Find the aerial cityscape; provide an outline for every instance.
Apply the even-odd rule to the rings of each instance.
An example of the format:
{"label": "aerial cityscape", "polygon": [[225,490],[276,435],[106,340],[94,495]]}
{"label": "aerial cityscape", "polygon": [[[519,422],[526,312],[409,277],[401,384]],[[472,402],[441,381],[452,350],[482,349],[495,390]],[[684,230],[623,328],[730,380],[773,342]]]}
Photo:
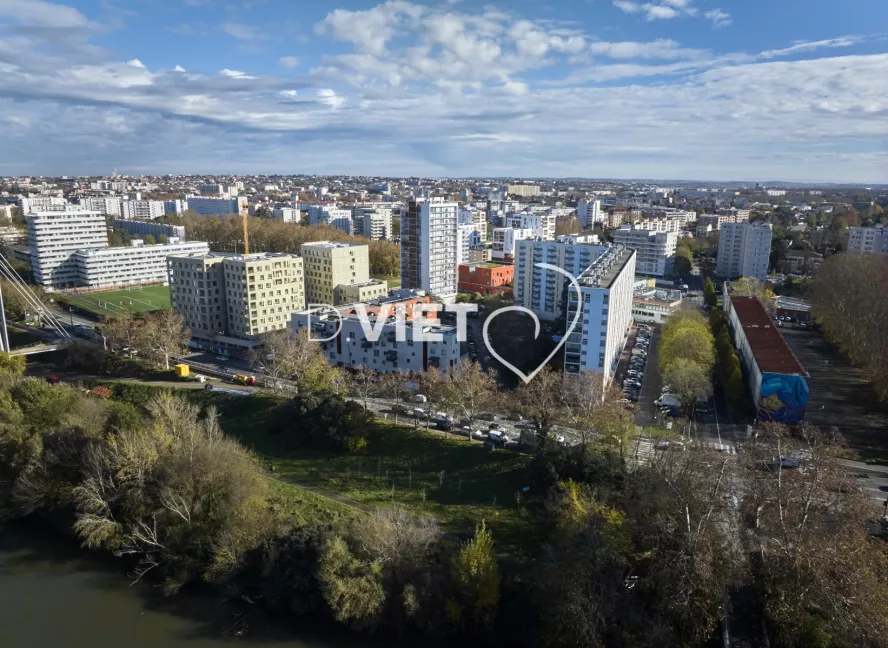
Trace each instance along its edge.
{"label": "aerial cityscape", "polygon": [[728,1],[662,0],[477,6],[460,0],[316,3],[167,0],[160,3],[0,0],[3,147],[0,152],[0,590],[3,645],[112,647],[407,646],[888,648],[888,49],[883,32],[888,5],[862,0],[854,12],[816,0],[794,9]]}

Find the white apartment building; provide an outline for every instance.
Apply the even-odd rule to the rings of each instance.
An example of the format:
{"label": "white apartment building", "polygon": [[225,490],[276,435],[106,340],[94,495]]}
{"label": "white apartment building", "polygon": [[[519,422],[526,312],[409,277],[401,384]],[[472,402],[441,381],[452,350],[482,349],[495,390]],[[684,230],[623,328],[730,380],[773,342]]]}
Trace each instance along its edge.
{"label": "white apartment building", "polygon": [[764,281],[767,277],[771,247],[772,231],[770,225],[758,222],[753,223],[724,223],[721,228],[716,269],[716,276],[729,279],[744,277],[754,277]]}
{"label": "white apartment building", "polygon": [[459,216],[459,225],[469,224],[473,224],[477,226],[477,231],[480,237],[480,243],[488,243],[487,218],[486,212],[484,209],[465,206],[460,209]]}
{"label": "white apartment building", "polygon": [[679,219],[666,217],[660,218],[643,218],[634,220],[633,223],[636,229],[643,229],[656,232],[680,232],[683,226],[683,222]]}
{"label": "white apartment building", "polygon": [[82,197],[79,202],[81,207],[88,211],[96,211],[104,215],[119,218],[123,217],[123,199],[119,197]]}
{"label": "white apartment building", "polygon": [[214,183],[207,183],[198,185],[197,185],[196,189],[201,195],[208,196],[229,196],[229,190],[225,185]]}
{"label": "white apartment building", "polygon": [[303,244],[300,249],[305,277],[305,297],[309,305],[316,304],[338,305],[344,303],[340,298],[340,287],[366,283],[370,281],[369,270],[369,246],[342,242],[320,241]]}
{"label": "white apartment building", "polygon": [[504,262],[509,261],[515,258],[518,241],[534,239],[534,230],[528,229],[518,229],[510,227],[503,228],[493,228],[492,259],[495,261]]}
{"label": "white apartment building", "polygon": [[577,277],[610,247],[605,246],[564,242],[552,242],[532,240],[522,240],[516,244],[515,269],[513,287],[515,304],[530,309],[542,319],[551,320],[563,318],[565,312],[564,289],[569,280],[561,273],[547,268],[540,268],[537,264],[548,264],[564,270],[572,276]]}
{"label": "white apartment building", "polygon": [[310,225],[331,225],[351,235],[353,230],[352,215],[352,211],[348,209],[341,209],[331,205],[325,205],[310,204],[302,206],[308,213],[308,220]]}
{"label": "white apartment building", "polygon": [[637,254],[635,262],[636,272],[643,275],[664,277],[671,272],[678,236],[676,232],[659,232],[652,230],[643,229],[634,225],[624,225],[614,232],[614,243],[636,250]]}
{"label": "white apartment building", "polygon": [[108,231],[104,215],[96,211],[51,211],[26,213],[25,217],[32,268],[35,282],[46,287],[60,287],[68,285],[78,285],[77,267],[71,256],[78,250],[107,247],[108,243],[107,235]]}
{"label": "white apartment building", "polygon": [[[408,309],[408,321],[399,342],[394,306],[400,301],[411,305],[415,300],[382,300],[368,304],[365,311],[369,314],[370,325],[381,332],[375,340],[369,339],[353,306],[337,310],[338,316],[318,309],[293,314],[290,326],[294,333],[310,324],[312,338],[336,338],[329,341],[320,343],[327,359],[333,365],[349,367],[365,366],[379,373],[417,373],[434,367],[442,371],[456,367],[461,359],[460,343],[455,325],[443,325],[436,319],[424,324],[422,334],[432,339],[425,341],[414,341],[412,310]],[[341,317],[341,331],[336,335],[340,322]],[[379,323],[379,318],[386,318],[384,323]]]}
{"label": "white apartment building", "polygon": [[507,216],[506,221],[506,226],[518,229],[531,229],[534,233],[534,237],[544,240],[554,240],[555,237],[557,217],[551,213],[532,213],[524,212]]}
{"label": "white apartment building", "polygon": [[601,204],[600,200],[584,200],[578,200],[577,211],[577,216],[581,227],[586,228],[594,226],[602,221]]}
{"label": "white apartment building", "polygon": [[111,226],[121,229],[129,235],[137,237],[152,236],[156,239],[161,236],[166,236],[170,242],[183,242],[186,240],[185,227],[166,224],[142,221],[114,220]]}
{"label": "white apartment building", "polygon": [[482,231],[486,232],[486,224],[480,225],[473,223],[466,223],[457,225],[458,248],[457,265],[468,263],[471,249],[480,245],[483,240],[481,233]]}
{"label": "white apartment building", "polygon": [[353,210],[353,235],[362,236],[375,240],[386,240],[392,238],[392,206],[364,206],[356,205]]}
{"label": "white apartment building", "polygon": [[242,209],[247,206],[247,197],[223,198],[210,198],[195,196],[187,197],[188,209],[199,215],[211,216],[215,215],[234,214],[240,214]]}
{"label": "white apartment building", "polygon": [[[605,383],[610,381],[625,345],[633,318],[632,311],[636,252],[628,248],[614,246],[606,249],[577,278],[580,287],[582,312],[576,327],[565,342],[564,373],[600,372]],[[568,286],[566,322],[568,326],[572,322],[580,303],[574,289]]]}
{"label": "white apartment building", "polygon": [[122,202],[121,216],[125,219],[132,220],[151,220],[165,216],[165,206],[164,201],[148,200],[131,200]]}
{"label": "white apartment building", "polygon": [[435,199],[426,201],[411,201],[401,222],[401,277],[402,287],[423,290],[434,295],[446,303],[453,303],[458,290],[458,203]]}
{"label": "white apartment building", "polygon": [[277,208],[274,208],[272,215],[274,220],[290,223],[299,223],[301,220],[301,213],[298,209],[287,207],[281,207]]}
{"label": "white apartment building", "polygon": [[[209,254],[209,245],[205,242],[187,242],[152,245],[145,245],[139,240],[135,240],[133,245],[126,247],[108,247],[75,251],[71,257],[77,277],[77,285],[98,289],[167,282],[168,278],[167,265],[167,257],[174,255],[189,254]],[[138,294],[134,293],[133,299],[137,299]]]}
{"label": "white apartment building", "polygon": [[20,206],[23,214],[48,212],[69,211],[77,208],[68,204],[67,200],[63,197],[53,196],[33,196],[29,197],[22,197],[20,200]]}
{"label": "white apartment building", "polygon": [[848,253],[875,253],[888,254],[888,229],[883,225],[878,225],[874,227],[853,227],[849,229],[849,234]]}

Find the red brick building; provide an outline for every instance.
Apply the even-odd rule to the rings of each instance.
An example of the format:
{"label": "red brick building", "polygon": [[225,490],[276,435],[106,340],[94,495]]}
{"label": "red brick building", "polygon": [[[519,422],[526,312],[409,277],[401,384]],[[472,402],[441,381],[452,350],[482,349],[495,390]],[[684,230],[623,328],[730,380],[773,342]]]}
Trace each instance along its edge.
{"label": "red brick building", "polygon": [[488,262],[483,264],[459,265],[458,286],[459,291],[482,293],[482,294],[510,292],[514,275],[514,265],[508,264],[500,264]]}

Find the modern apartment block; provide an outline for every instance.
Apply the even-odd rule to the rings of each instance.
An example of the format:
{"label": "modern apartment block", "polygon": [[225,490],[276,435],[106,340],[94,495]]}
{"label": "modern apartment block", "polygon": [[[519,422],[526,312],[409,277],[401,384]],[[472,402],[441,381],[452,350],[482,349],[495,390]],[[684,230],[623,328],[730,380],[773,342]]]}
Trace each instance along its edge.
{"label": "modern apartment block", "polygon": [[392,238],[392,212],[391,207],[365,206],[356,206],[353,210],[353,235],[362,236],[375,240],[386,240]]}
{"label": "modern apartment block", "polygon": [[579,200],[577,207],[577,216],[581,227],[586,228],[594,226],[602,221],[601,204],[599,200]]}
{"label": "modern apartment block", "polygon": [[151,220],[165,216],[165,206],[164,201],[148,200],[131,200],[122,202],[121,216],[125,219],[130,220]]}
{"label": "modern apartment block", "polygon": [[875,253],[888,254],[888,229],[883,225],[878,225],[874,227],[852,227],[849,231],[848,253]]}
{"label": "modern apartment block", "polygon": [[507,185],[506,193],[523,197],[533,197],[539,195],[540,191],[540,187],[537,185],[515,184]]}
{"label": "modern apartment block", "polygon": [[594,261],[610,248],[606,246],[531,240],[522,240],[517,243],[513,288],[515,304],[530,309],[542,319],[553,321],[563,317],[565,313],[564,290],[569,280],[562,273],[546,268],[539,268],[537,264],[545,264],[555,266],[576,277],[592,265]]}
{"label": "modern apartment block", "polygon": [[506,216],[506,226],[516,229],[529,229],[533,231],[533,237],[545,240],[554,240],[556,231],[556,224],[557,218],[555,214],[547,213],[531,213],[523,212]]}
{"label": "modern apartment block", "polygon": [[205,242],[179,242],[167,244],[145,245],[140,243],[125,247],[110,247],[79,250],[73,253],[71,259],[75,267],[77,279],[76,285],[96,289],[162,283],[168,281],[167,257],[174,255],[191,254],[209,254],[209,245]]}
{"label": "modern apartment block", "polygon": [[304,279],[302,258],[287,254],[261,253],[248,255],[219,255],[197,254],[168,257],[167,261],[172,307],[184,317],[197,344],[223,352],[244,350],[256,345],[261,334],[286,329],[292,313],[305,309]]}
{"label": "modern apartment block", "polygon": [[713,231],[720,231],[723,225],[727,223],[739,223],[748,222],[750,210],[729,210],[713,214],[701,214],[698,218],[696,232],[697,236],[704,236]]}
{"label": "modern apartment block", "polygon": [[[293,314],[290,325],[294,332],[310,325],[312,338],[335,338],[320,344],[330,364],[348,367],[366,366],[380,373],[417,373],[434,367],[443,371],[456,367],[461,359],[460,343],[455,325],[442,325],[433,314],[425,315],[422,331],[427,341],[414,341],[414,308],[432,301],[426,296],[420,296],[408,290],[392,291],[390,298],[382,298],[365,305],[364,309],[374,330],[382,329],[375,341],[368,339],[356,308],[351,306],[338,309],[335,314],[323,309],[309,310]],[[397,319],[398,306],[402,308],[404,320],[399,326]],[[402,341],[398,341],[398,328],[402,325]],[[427,339],[433,336],[440,336],[435,342]],[[341,322],[341,330],[337,334]]]}
{"label": "modern apartment block", "polygon": [[480,225],[473,223],[462,223],[457,226],[458,248],[457,264],[463,264],[468,263],[471,254],[471,250],[481,244],[483,240],[482,235],[482,231],[486,233],[486,224]]}
{"label": "modern apartment block", "polygon": [[577,325],[565,343],[564,373],[600,372],[604,382],[610,381],[626,342],[633,318],[632,311],[636,252],[628,248],[613,246],[605,250],[577,278],[580,288],[581,300],[570,286],[567,291],[567,326],[573,321],[578,308],[583,309]]}
{"label": "modern apartment block", "polygon": [[301,212],[297,209],[290,207],[280,207],[278,208],[274,208],[272,214],[274,220],[290,223],[299,223],[301,220]]}
{"label": "modern apartment block", "polygon": [[332,205],[320,204],[310,204],[303,207],[308,213],[308,220],[310,225],[330,225],[351,235],[353,231],[352,212],[350,209],[341,209]]}
{"label": "modern apartment block", "polygon": [[22,214],[64,211],[70,211],[72,208],[64,197],[52,196],[32,196],[30,197],[21,197],[20,203]]}
{"label": "modern apartment block", "polygon": [[247,197],[223,198],[211,198],[195,196],[187,197],[188,209],[198,215],[209,216],[215,216],[229,214],[239,214],[243,208],[247,205]]}
{"label": "modern apartment block", "polygon": [[635,249],[637,253],[636,262],[636,272],[643,275],[663,277],[671,272],[678,236],[677,232],[659,232],[642,228],[635,225],[624,225],[614,232],[614,243]]}
{"label": "modern apartment block", "polygon": [[457,264],[458,258],[458,204],[437,199],[426,201],[411,201],[401,222],[401,281],[404,288],[423,290],[434,295],[446,303],[454,302],[458,288]]}
{"label": "modern apartment block", "polygon": [[475,224],[480,239],[480,243],[488,243],[487,219],[485,211],[481,209],[462,207],[459,213],[459,225]]}
{"label": "modern apartment block", "polygon": [[369,272],[369,246],[342,242],[321,241],[302,244],[300,249],[305,275],[305,295],[308,304],[319,304],[338,305],[349,302],[343,299],[341,288],[349,286],[361,285],[365,287],[367,295],[378,296],[381,288],[382,294],[387,294],[386,282],[371,282]]}
{"label": "modern apartment block", "polygon": [[492,259],[499,262],[510,262],[514,260],[518,242],[523,240],[534,239],[534,231],[530,229],[518,229],[510,227],[503,228],[493,228]]}
{"label": "modern apartment block", "polygon": [[79,282],[76,264],[72,257],[76,251],[93,248],[103,248],[108,246],[108,231],[104,215],[96,211],[51,211],[26,213],[25,217],[32,268],[35,282],[46,287],[76,286]]}
{"label": "modern apartment block", "polygon": [[119,218],[123,216],[123,199],[119,197],[82,197],[79,202],[81,207],[88,211],[96,211],[104,215]]}
{"label": "modern apartment block", "polygon": [[754,277],[764,281],[767,277],[771,247],[772,231],[769,225],[757,222],[755,223],[724,223],[721,229],[716,269],[716,276],[729,279],[744,277]]}

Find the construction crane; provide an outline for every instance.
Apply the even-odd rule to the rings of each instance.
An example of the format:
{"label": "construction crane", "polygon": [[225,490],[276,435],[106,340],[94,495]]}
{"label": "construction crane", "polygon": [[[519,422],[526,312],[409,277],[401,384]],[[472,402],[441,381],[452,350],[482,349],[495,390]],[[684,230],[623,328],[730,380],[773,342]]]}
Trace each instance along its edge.
{"label": "construction crane", "polygon": [[243,207],[241,212],[241,216],[243,233],[244,251],[244,256],[249,255],[249,246],[248,227],[248,223],[249,211],[247,207]]}

